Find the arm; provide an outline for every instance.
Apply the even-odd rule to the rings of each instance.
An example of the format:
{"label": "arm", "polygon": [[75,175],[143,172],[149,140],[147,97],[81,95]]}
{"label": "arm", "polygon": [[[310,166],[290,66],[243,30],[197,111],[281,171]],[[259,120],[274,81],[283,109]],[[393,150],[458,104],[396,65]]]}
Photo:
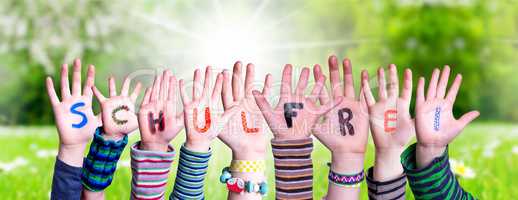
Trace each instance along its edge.
{"label": "arm", "polygon": [[450,69],[447,65],[442,72],[436,68],[433,73],[428,87],[428,91],[425,100],[424,89],[424,78],[420,78],[418,83],[416,103],[416,122],[417,144],[410,147],[402,154],[401,161],[404,167],[408,177],[409,183],[416,199],[473,199],[472,195],[466,192],[461,188],[449,167],[447,148],[448,145],[464,128],[468,124],[479,115],[478,111],[472,111],[463,115],[459,120],[455,119],[452,112],[453,105],[459,88],[461,83],[461,75],[457,75],[447,94],[446,90],[450,73]]}
{"label": "arm", "polygon": [[[319,99],[322,104],[330,102],[335,102],[342,97],[344,99],[338,105],[326,114],[325,121],[317,125],[314,130],[314,135],[332,152],[332,157],[328,179],[329,183],[326,199],[359,199],[360,195],[360,185],[364,178],[364,159],[368,138],[369,121],[366,102],[362,96],[356,97],[354,90],[351,62],[347,59],[343,60],[344,82],[344,88],[340,82],[339,68],[336,56],[331,56],[328,61],[329,65],[331,87],[332,87],[331,95],[330,97],[325,89],[319,95]],[[323,76],[319,65],[314,66],[314,73],[315,79]]]}
{"label": "arm", "polygon": [[141,84],[137,83],[133,92],[129,95],[131,81],[128,77],[124,81],[120,94],[117,95],[114,77],[109,77],[109,91],[110,95],[107,99],[95,86],[92,91],[100,103],[101,107],[101,117],[103,126],[97,129],[88,154],[85,160],[81,177],[83,186],[83,195],[84,199],[104,199],[104,189],[108,187],[111,183],[117,166],[118,161],[128,141],[127,135],[137,129],[138,125],[134,107],[135,102],[140,92]]}
{"label": "arm", "polygon": [[[235,62],[232,75],[227,69],[222,72],[223,76],[223,80],[222,97],[224,109],[227,110],[238,106],[240,115],[234,115],[227,125],[217,137],[228,146],[232,151],[232,160],[229,166],[230,176],[227,180],[219,181],[230,186],[232,182],[231,180],[229,184],[230,177],[240,179],[251,184],[259,186],[263,183],[266,184],[266,178],[264,172],[264,166],[267,143],[266,123],[254,99],[252,94],[254,75],[254,65],[249,63],[246,67],[246,75],[243,85],[242,76],[242,66],[241,62]],[[245,186],[242,192],[236,192],[242,189],[233,191],[229,190],[228,195],[228,199],[238,200],[243,199],[247,200],[262,199],[261,191],[247,191]],[[266,79],[267,84],[271,84],[271,75],[268,75]],[[264,187],[262,192],[267,192]]]}
{"label": "arm", "polygon": [[310,137],[313,126],[317,123],[318,119],[331,110],[337,103],[328,102],[319,106],[317,104],[318,95],[324,86],[325,76],[319,77],[309,96],[305,96],[305,90],[307,86],[309,75],[309,69],[305,67],[302,71],[295,91],[291,90],[292,70],[292,65],[286,65],[283,71],[279,104],[273,109],[265,98],[268,97],[271,85],[266,82],[262,94],[258,91],[253,91],[254,98],[267,123],[274,134],[274,138],[272,141],[272,146],[275,159],[276,187],[276,199],[313,199],[312,186],[313,181],[312,163],[310,155],[312,151],[312,141]]}
{"label": "arm", "polygon": [[385,76],[384,68],[379,68],[378,73],[378,101],[373,96],[370,88],[368,75],[366,71],[362,71],[362,78],[364,97],[367,103],[369,110],[370,125],[376,151],[375,156],[375,164],[369,171],[367,178],[367,182],[369,189],[369,199],[405,199],[405,194],[406,178],[399,160],[400,155],[406,145],[414,134],[415,130],[414,122],[409,113],[409,109],[412,91],[412,75],[409,69],[405,70],[403,92],[399,96],[399,81],[397,75],[397,70],[395,65],[389,65],[389,83],[387,87]]}
{"label": "arm", "polygon": [[81,93],[81,65],[80,60],[76,59],[74,63],[72,89],[72,93],[70,90],[68,76],[68,65],[64,64],[61,69],[61,93],[62,97],[60,101],[56,93],[52,79],[49,76],[46,80],[47,91],[51,102],[54,114],[60,142],[58,154],[55,165],[52,186],[51,199],[79,199],[81,194],[82,187],[80,183],[81,168],[83,164],[84,149],[93,136],[95,130],[99,125],[97,118],[93,113],[91,105],[92,101],[92,93],[91,88],[94,83],[95,70],[93,66],[89,66],[86,83]]}
{"label": "arm", "polygon": [[131,151],[132,180],[131,185],[131,199],[141,200],[160,199],[164,199],[165,189],[167,184],[170,167],[175,155],[175,151],[169,144],[183,128],[183,117],[182,113],[176,111],[177,103],[176,102],[177,81],[170,71],[166,70],[160,75],[156,75],[152,88],[146,89],[145,95],[141,103],[138,115],[138,123],[140,132],[141,140],[132,146]]}
{"label": "arm", "polygon": [[[180,91],[181,97],[184,107],[184,125],[186,129],[187,140],[180,150],[180,162],[174,188],[172,193],[169,199],[204,199],[204,194],[203,190],[204,180],[208,168],[208,164],[211,155],[210,144],[218,135],[221,131],[221,126],[225,126],[231,117],[238,111],[237,108],[232,108],[221,114],[216,114],[215,110],[221,94],[223,77],[219,73],[213,88],[212,94],[209,94],[211,75],[212,71],[210,67],[205,68],[205,78],[201,95],[198,91],[197,86],[201,86],[201,73],[198,68],[194,73],[194,86],[192,92],[193,96],[191,100],[184,90],[184,81],[180,79]],[[201,121],[205,122],[203,126],[199,126]],[[204,116],[203,118],[198,116]]]}

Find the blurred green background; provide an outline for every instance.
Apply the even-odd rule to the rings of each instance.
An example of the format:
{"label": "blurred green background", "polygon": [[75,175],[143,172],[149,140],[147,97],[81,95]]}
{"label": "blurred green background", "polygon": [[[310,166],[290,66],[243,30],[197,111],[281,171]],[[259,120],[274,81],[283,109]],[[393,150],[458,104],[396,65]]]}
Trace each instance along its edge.
{"label": "blurred green background", "polygon": [[[372,75],[376,68],[393,63],[401,68],[408,67],[414,71],[414,81],[420,76],[428,77],[433,68],[450,65],[454,72],[463,74],[463,83],[454,108],[456,115],[477,108],[482,114],[451,146],[452,157],[474,171],[475,177],[461,177],[461,184],[481,199],[507,199],[518,196],[518,191],[512,189],[518,170],[514,169],[518,162],[518,115],[518,45],[518,0],[421,0],[377,1],[331,0],[245,0],[220,1],[182,0],[161,1],[155,0],[130,1],[56,0],[52,1],[4,0],[0,2],[0,147],[0,195],[5,199],[48,199],[55,153],[58,142],[51,108],[45,91],[44,80],[46,76],[58,77],[60,63],[71,63],[74,58],[81,58],[84,64],[95,64],[97,73],[96,85],[106,92],[107,77],[114,75],[119,81],[128,74],[148,86],[156,69],[170,68],[178,76],[189,80],[195,68],[211,65],[218,69],[230,69],[234,61],[253,62],[257,67],[256,79],[260,85],[265,73],[273,73],[275,80],[280,80],[280,70],[285,63],[291,63],[298,67],[320,64],[326,66],[327,55],[335,54],[340,58],[348,57],[352,60],[356,82],[361,69],[366,68]],[[207,184],[208,199],[223,199],[226,195],[223,185],[213,184],[218,177],[220,169],[229,162],[228,149],[217,141],[215,151],[222,157],[213,158]],[[329,152],[318,144],[315,153],[315,199],[325,196],[327,169],[324,164],[329,159]],[[128,198],[130,174],[126,150],[114,184],[107,191],[108,199]],[[371,167],[373,158],[371,141],[365,167]],[[179,138],[174,140],[177,148],[184,138]],[[138,133],[133,133],[132,140],[138,140]],[[273,184],[272,167],[268,174]]]}

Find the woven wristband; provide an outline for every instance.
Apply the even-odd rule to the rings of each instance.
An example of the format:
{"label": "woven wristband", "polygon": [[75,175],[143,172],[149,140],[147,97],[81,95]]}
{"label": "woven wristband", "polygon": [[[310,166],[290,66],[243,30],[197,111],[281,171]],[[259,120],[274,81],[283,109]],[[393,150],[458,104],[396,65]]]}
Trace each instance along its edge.
{"label": "woven wristband", "polygon": [[111,184],[113,177],[113,175],[116,169],[117,163],[128,141],[127,134],[122,140],[116,141],[110,140],[106,140],[101,136],[103,129],[102,127],[97,128],[87,156],[84,160],[82,173],[81,178],[82,185],[87,189],[91,191],[99,191],[103,190]]}
{"label": "woven wristband", "polygon": [[265,171],[265,161],[263,160],[233,160],[231,161],[230,170],[232,172],[259,172],[261,173]]}
{"label": "woven wristband", "polygon": [[[337,185],[347,187],[360,187],[361,182],[365,179],[363,170],[360,172],[356,174],[342,174],[334,172],[333,172],[330,167],[328,178],[330,182]],[[330,163],[328,163],[328,166],[330,166]]]}

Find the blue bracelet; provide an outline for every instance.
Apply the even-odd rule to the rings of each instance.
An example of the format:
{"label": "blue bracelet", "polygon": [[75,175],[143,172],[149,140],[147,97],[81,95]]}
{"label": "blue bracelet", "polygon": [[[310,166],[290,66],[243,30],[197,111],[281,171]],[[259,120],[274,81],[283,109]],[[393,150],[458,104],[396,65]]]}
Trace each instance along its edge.
{"label": "blue bracelet", "polygon": [[255,192],[259,193],[263,196],[265,196],[266,195],[268,191],[268,187],[266,182],[264,181],[260,183],[256,183],[249,181],[244,181],[243,179],[239,178],[233,178],[230,172],[230,168],[229,167],[225,167],[222,171],[222,173],[220,177],[220,182],[226,184],[228,189],[233,192],[238,193],[244,192],[251,193],[255,193]]}

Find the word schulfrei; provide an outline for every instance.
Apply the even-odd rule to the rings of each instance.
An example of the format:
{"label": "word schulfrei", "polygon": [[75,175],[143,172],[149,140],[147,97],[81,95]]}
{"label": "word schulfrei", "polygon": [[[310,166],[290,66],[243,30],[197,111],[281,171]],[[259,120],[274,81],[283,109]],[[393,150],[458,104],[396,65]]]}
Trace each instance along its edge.
{"label": "word schulfrei", "polygon": [[[343,108],[338,111],[338,115],[340,127],[340,131],[342,136],[346,136],[347,134],[345,127],[347,127],[348,132],[351,136],[355,134],[354,129],[350,121],[353,117],[353,115],[351,109],[347,108]],[[345,112],[347,114],[347,118],[343,116]]]}
{"label": "word schulfrei", "polygon": [[72,124],[72,127],[75,128],[80,128],[84,127],[87,123],[88,121],[86,115],[82,112],[78,111],[77,109],[85,106],[85,103],[83,102],[80,102],[73,104],[70,109],[70,112],[73,114],[81,116],[81,118],[82,118],[80,122],[76,124]]}
{"label": "word schulfrei", "polygon": [[434,129],[435,131],[439,131],[440,125],[440,119],[441,109],[440,107],[436,107],[435,109],[434,120]]}
{"label": "word schulfrei", "polygon": [[211,115],[209,107],[205,107],[204,111],[205,117],[205,124],[203,128],[198,127],[197,120],[198,115],[198,111],[197,108],[194,108],[193,111],[193,121],[194,127],[197,132],[203,133],[207,132],[211,125],[211,119],[210,115]]}
{"label": "word schulfrei", "polygon": [[160,111],[159,114],[158,119],[156,119],[154,118],[154,114],[151,112],[148,113],[148,116],[149,128],[152,134],[156,132],[156,124],[158,124],[158,131],[163,131],[165,128],[165,123],[163,111]]}
{"label": "word schulfrei", "polygon": [[305,106],[301,103],[296,103],[293,102],[289,103],[285,103],[284,106],[284,117],[288,128],[289,128],[293,127],[293,123],[292,118],[297,116],[297,112],[294,111],[294,109],[303,109],[303,106]]}
{"label": "word schulfrei", "polygon": [[114,122],[119,125],[122,125],[128,122],[128,120],[122,120],[116,117],[118,116],[115,114],[121,111],[130,111],[129,107],[126,105],[121,105],[119,106],[113,110],[111,116]]}
{"label": "word schulfrei", "polygon": [[397,115],[397,111],[393,109],[389,109],[391,110],[387,110],[384,114],[384,130],[385,132],[390,133],[396,130]]}
{"label": "word schulfrei", "polygon": [[246,118],[246,114],[243,110],[241,113],[242,124],[243,130],[247,133],[256,133],[260,130],[257,128],[249,128],[247,122]]}

